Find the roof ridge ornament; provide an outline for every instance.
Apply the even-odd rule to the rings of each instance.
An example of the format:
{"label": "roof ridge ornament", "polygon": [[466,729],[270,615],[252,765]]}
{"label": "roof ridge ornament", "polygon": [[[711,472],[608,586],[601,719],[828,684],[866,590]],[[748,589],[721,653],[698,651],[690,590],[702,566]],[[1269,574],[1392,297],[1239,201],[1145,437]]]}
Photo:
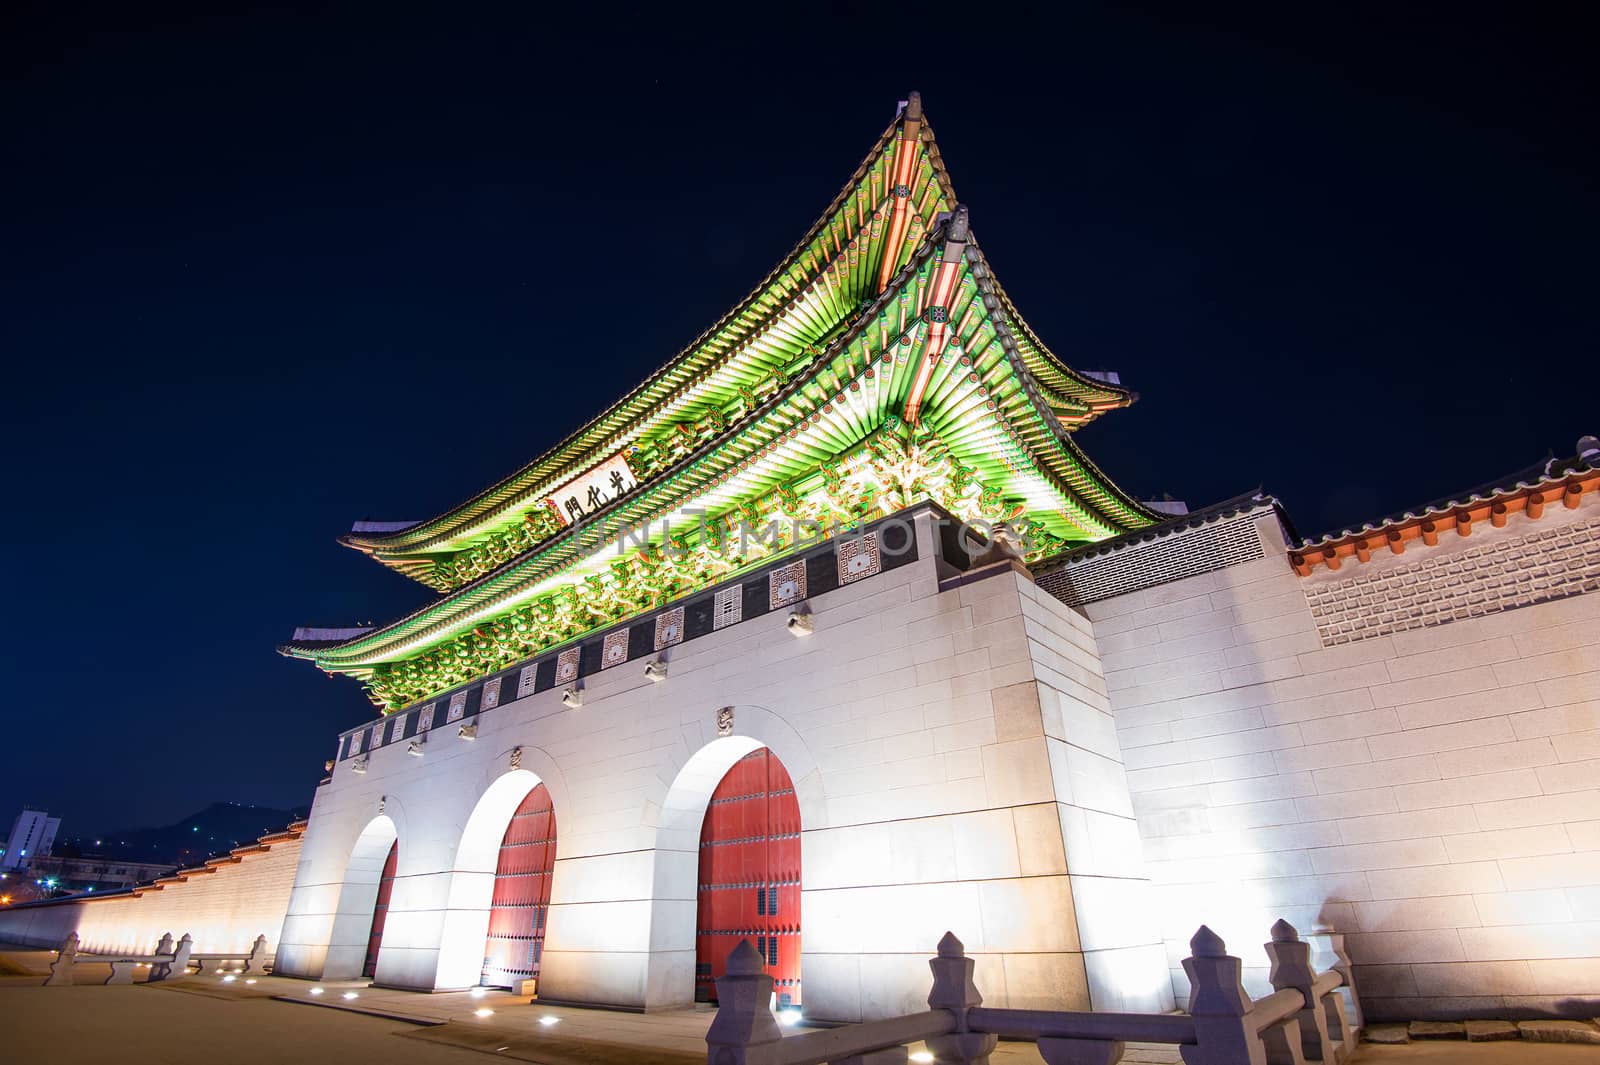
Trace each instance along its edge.
{"label": "roof ridge ornament", "polygon": [[948,310],[965,257],[965,249],[969,234],[969,212],[964,204],[957,203],[945,227],[945,243],[940,253],[939,264],[930,292],[927,308],[924,313],[929,324],[926,345],[926,354],[918,368],[904,408],[904,421],[914,428],[918,423],[922,401],[951,335]]}
{"label": "roof ridge ornament", "polygon": [[909,227],[913,171],[920,141],[922,118],[920,93],[911,92],[901,119],[901,135],[894,149],[893,161],[892,198],[893,206],[879,272],[877,289],[880,293],[887,288],[897,270]]}

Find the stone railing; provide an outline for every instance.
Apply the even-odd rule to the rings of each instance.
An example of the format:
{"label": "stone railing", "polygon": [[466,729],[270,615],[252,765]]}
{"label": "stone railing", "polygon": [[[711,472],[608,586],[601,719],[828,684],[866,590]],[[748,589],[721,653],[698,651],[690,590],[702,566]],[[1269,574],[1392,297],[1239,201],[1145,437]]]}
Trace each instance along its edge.
{"label": "stone railing", "polygon": [[187,933],[175,943],[170,932],[163,935],[151,955],[120,954],[87,954],[79,952],[79,937],[74,931],[66,937],[53,962],[44,986],[70,986],[74,983],[73,970],[76,963],[109,964],[110,974],[103,984],[131,984],[136,970],[140,965],[150,968],[147,983],[186,977],[192,951],[192,937]]}
{"label": "stone railing", "polygon": [[756,950],[745,940],[729,956],[726,975],[716,980],[720,1007],[706,1035],[708,1065],[905,1065],[910,1043],[922,1042],[938,1062],[986,1065],[1000,1038],[1035,1042],[1046,1065],[1111,1065],[1121,1060],[1127,1042],[1175,1045],[1186,1065],[1300,1065],[1311,1060],[1337,1065],[1353,1053],[1358,1034],[1346,1011],[1348,960],[1336,954],[1342,964],[1318,974],[1310,962],[1310,948],[1285,921],[1277,922],[1267,945],[1274,993],[1253,1001],[1241,984],[1242,961],[1228,954],[1221,938],[1203,925],[1190,942],[1192,954],[1182,963],[1191,985],[1187,1014],[1141,1014],[984,1008],[973,978],[974,964],[955,935],[946,933],[929,963],[933,978],[926,1012],[786,1036],[771,1009],[773,985]]}
{"label": "stone railing", "polygon": [[235,974],[263,973],[271,962],[267,950],[267,938],[263,933],[254,940],[249,951],[228,953],[222,952],[192,953],[189,960],[197,964],[199,973],[216,972],[226,972],[229,965],[238,965],[231,971]]}

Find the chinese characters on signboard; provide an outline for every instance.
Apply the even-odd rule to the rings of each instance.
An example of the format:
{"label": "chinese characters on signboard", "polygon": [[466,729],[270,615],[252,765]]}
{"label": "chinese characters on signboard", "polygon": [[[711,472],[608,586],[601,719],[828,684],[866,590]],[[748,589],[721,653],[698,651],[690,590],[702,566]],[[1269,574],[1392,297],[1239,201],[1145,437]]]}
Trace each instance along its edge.
{"label": "chinese characters on signboard", "polygon": [[623,455],[617,454],[596,467],[556,489],[547,499],[564,525],[569,526],[601,509],[632,490],[637,482]]}

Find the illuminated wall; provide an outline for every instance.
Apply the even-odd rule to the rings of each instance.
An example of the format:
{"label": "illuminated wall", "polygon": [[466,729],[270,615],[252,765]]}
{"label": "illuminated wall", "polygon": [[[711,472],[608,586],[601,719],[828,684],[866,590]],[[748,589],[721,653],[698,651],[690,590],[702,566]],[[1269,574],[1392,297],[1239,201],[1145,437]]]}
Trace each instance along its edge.
{"label": "illuminated wall", "polygon": [[269,952],[275,951],[299,860],[300,838],[289,838],[272,844],[268,850],[242,855],[239,861],[218,866],[215,871],[133,895],[123,895],[0,911],[0,940],[55,949],[70,931],[77,930],[83,952],[149,953],[163,934],[192,935],[196,952],[248,951],[257,935],[267,935]]}
{"label": "illuminated wall", "polygon": [[564,706],[560,688],[537,692],[477,716],[473,740],[459,737],[456,725],[429,730],[416,758],[400,742],[340,763],[315,800],[279,959],[283,971],[316,978],[339,970],[348,930],[370,915],[373,825],[393,825],[400,861],[376,975],[378,984],[427,989],[469,986],[479,979],[498,845],[512,811],[534,782],[548,786],[560,828],[540,986],[544,998],[633,1007],[687,1004],[693,998],[699,839],[707,802],[728,768],[759,745],[769,747],[791,773],[802,814],[802,975],[807,1015],[846,1021],[922,1009],[928,988],[927,959],[947,929],[966,941],[987,1001],[999,1005],[1163,1009],[1172,1003],[1159,936],[1145,909],[1131,809],[1087,622],[1008,569],[966,583],[942,561],[934,532],[919,518],[916,560],[809,598],[814,632],[796,638],[782,608],[667,650],[667,678],[652,683],[637,659],[583,677],[581,707]]}
{"label": "illuminated wall", "polygon": [[[1089,603],[1168,953],[1177,960],[1197,923],[1209,922],[1251,966],[1256,991],[1264,984],[1266,928],[1280,915],[1306,930],[1325,923],[1346,932],[1368,1014],[1380,1018],[1593,1014],[1600,978],[1600,594],[1600,499],[1592,490],[1535,518],[1513,510],[1501,528],[1477,521],[1467,537],[1451,531],[1393,553],[1384,547],[1300,578],[1291,568],[1278,520],[1268,505],[1254,510],[1255,559]],[[1215,539],[1237,522],[1226,520],[1166,537],[1168,559],[1247,556]],[[1073,579],[1084,588],[1137,571],[1144,547],[1087,561]],[[1181,997],[1188,990],[1174,960],[1173,978]],[[1538,593],[1563,597],[1520,607]],[[1449,622],[1455,610],[1482,615]]]}

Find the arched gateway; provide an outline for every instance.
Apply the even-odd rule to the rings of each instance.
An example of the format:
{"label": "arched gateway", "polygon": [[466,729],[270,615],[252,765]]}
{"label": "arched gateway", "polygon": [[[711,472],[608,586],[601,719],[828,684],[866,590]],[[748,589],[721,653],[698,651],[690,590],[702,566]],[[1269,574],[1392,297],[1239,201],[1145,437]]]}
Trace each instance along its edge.
{"label": "arched gateway", "polygon": [[481,981],[482,985],[519,989],[524,981],[538,978],[548,917],[556,843],[556,821],[549,790],[542,782],[527,793],[510,819],[501,842],[492,897]]}
{"label": "arched gateway", "polygon": [[365,956],[361,976],[369,978],[375,976],[377,964],[393,888],[398,859],[398,841],[396,840],[390,847],[379,878]]}
{"label": "arched gateway", "polygon": [[748,938],[764,958],[781,1006],[800,1006],[800,811],[792,781],[784,765],[764,746],[744,756],[726,772],[707,806],[700,839],[695,1000],[716,1002],[715,979],[724,973],[727,956],[741,939]]}

